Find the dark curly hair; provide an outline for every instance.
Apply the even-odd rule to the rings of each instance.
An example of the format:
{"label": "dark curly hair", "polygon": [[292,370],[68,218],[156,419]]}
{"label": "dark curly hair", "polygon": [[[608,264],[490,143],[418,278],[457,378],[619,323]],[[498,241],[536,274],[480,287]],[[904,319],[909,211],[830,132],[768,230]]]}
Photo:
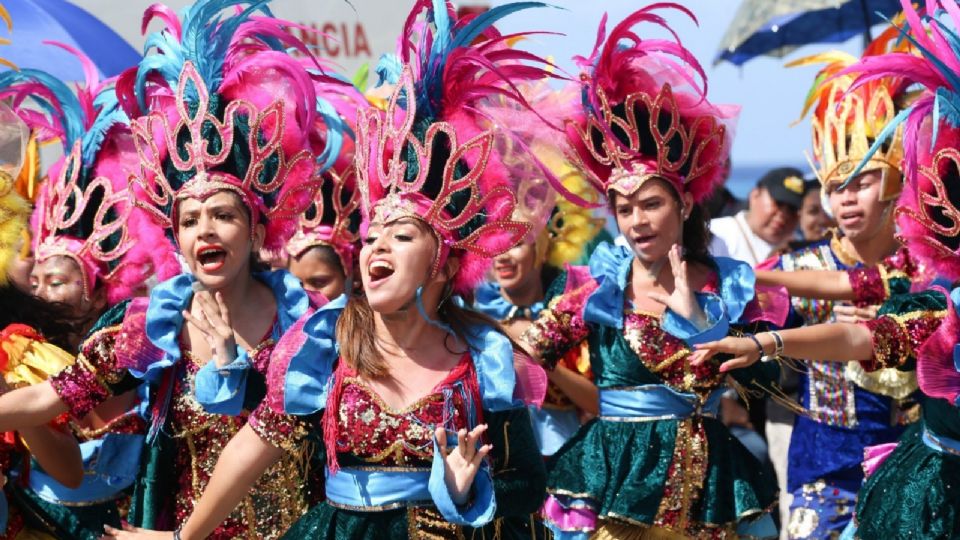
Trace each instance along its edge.
{"label": "dark curly hair", "polygon": [[71,316],[69,307],[63,304],[47,302],[38,297],[21,290],[12,284],[0,286],[0,330],[13,323],[25,324],[37,330],[50,342],[69,351],[71,347],[71,338],[81,333],[83,328],[83,322]]}

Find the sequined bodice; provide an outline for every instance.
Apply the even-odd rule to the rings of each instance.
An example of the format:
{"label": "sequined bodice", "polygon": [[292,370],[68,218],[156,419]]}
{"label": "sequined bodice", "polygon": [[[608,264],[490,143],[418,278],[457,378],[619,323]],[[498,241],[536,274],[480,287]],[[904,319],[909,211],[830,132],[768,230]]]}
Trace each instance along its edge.
{"label": "sequined bodice", "polygon": [[[175,510],[177,523],[183,523],[190,514],[209,480],[222,450],[236,433],[246,424],[249,410],[237,416],[230,416],[207,413],[194,398],[195,375],[201,366],[186,350],[179,366],[169,413],[168,429],[175,442],[175,472],[178,482]],[[237,509],[216,530],[209,538],[277,538],[294,522],[305,509],[305,501],[301,487],[303,483],[303,471],[298,459],[303,457],[285,454],[280,463],[268,469]],[[252,369],[262,373],[266,371],[274,344],[273,340],[265,340],[251,355]]]}
{"label": "sequined bodice", "polygon": [[683,341],[662,330],[659,315],[646,312],[633,311],[625,313],[623,336],[630,348],[637,356],[641,365],[674,389],[687,392],[696,391],[711,391],[721,384],[723,377],[719,372],[715,363],[709,362],[696,366],[690,365],[689,358],[691,351]]}
{"label": "sequined bodice", "polygon": [[465,356],[443,381],[428,395],[401,410],[393,409],[383,402],[373,389],[356,376],[346,376],[343,381],[343,390],[339,405],[337,451],[364,462],[389,467],[429,467],[433,454],[433,433],[436,426],[443,425],[452,430],[467,427],[467,405],[463,381],[468,377],[476,377],[469,358]]}

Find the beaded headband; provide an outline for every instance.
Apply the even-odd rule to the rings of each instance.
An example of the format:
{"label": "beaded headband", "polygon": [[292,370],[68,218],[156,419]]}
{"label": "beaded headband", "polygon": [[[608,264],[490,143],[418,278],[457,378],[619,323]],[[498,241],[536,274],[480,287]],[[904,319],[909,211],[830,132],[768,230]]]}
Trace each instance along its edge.
{"label": "beaded headband", "polygon": [[[313,154],[304,148],[288,156],[281,145],[286,120],[284,102],[279,99],[262,109],[248,101],[240,99],[230,101],[224,108],[222,115],[215,115],[209,110],[210,98],[207,88],[191,62],[187,61],[180,75],[172,121],[168,112],[154,111],[134,121],[131,126],[141,169],[132,179],[142,189],[136,190],[137,202],[165,227],[176,228],[176,208],[179,201],[189,198],[204,199],[219,191],[229,191],[238,195],[251,213],[251,222],[297,219],[305,204],[299,201],[311,199],[319,184],[316,180],[299,181],[292,189],[282,189],[290,176],[304,177],[311,174],[314,166]],[[248,165],[242,179],[220,168],[231,164],[235,145],[242,145],[247,152]],[[192,173],[192,178],[176,190],[167,179],[168,170],[165,166],[178,173]],[[264,203],[263,195],[276,195],[276,199],[270,207]],[[246,135],[236,136],[240,123],[250,127]],[[270,245],[281,239],[268,238],[264,244]],[[162,142],[165,152],[161,151],[158,141]],[[268,172],[268,161],[274,171]]]}
{"label": "beaded headband", "polygon": [[[801,117],[812,109],[813,169],[822,186],[826,189],[849,182],[853,171],[864,172],[878,170],[882,172],[880,201],[895,200],[902,188],[903,131],[900,127],[890,133],[887,142],[868,155],[874,142],[900,111],[904,87],[902,78],[896,77],[881,78],[853,89],[855,77],[842,72],[860,60],[846,53],[834,51],[802,58],[786,65],[789,67],[827,63],[817,75],[812,89],[808,94]],[[897,27],[890,27],[866,47],[864,59],[890,51],[910,52],[909,41],[895,41]]]}
{"label": "beaded headband", "polygon": [[[422,142],[413,132],[417,104],[410,68],[405,66],[385,112],[372,110],[362,112],[358,123],[356,161],[365,222],[386,224],[408,216],[427,223],[437,235],[440,242],[439,252],[434,262],[432,275],[436,275],[450,250],[461,250],[485,259],[493,257],[511,248],[527,234],[530,225],[511,218],[517,203],[516,196],[505,183],[496,183],[485,189],[482,181],[494,142],[494,131],[483,131],[461,143],[454,125],[446,122],[433,122],[426,128]],[[429,195],[423,192],[429,175],[436,170],[442,171],[437,193]],[[455,197],[462,202],[459,212],[452,216],[448,210]],[[440,158],[436,154],[438,145],[447,145]],[[483,223],[478,226],[468,227],[479,218]],[[465,234],[460,230],[466,227],[471,229]]]}
{"label": "beaded headband", "polygon": [[311,248],[317,246],[329,246],[339,257],[344,272],[348,273],[352,270],[359,240],[360,208],[360,192],[354,185],[354,174],[352,170],[341,175],[331,170],[324,174],[324,183],[317,192],[312,204],[300,217],[298,229],[286,246],[287,253],[293,257],[298,257]]}
{"label": "beaded headband", "polygon": [[[84,299],[90,298],[98,280],[110,284],[123,270],[122,258],[133,246],[136,239],[128,233],[127,225],[133,207],[128,202],[129,196],[127,190],[117,190],[112,179],[102,176],[87,180],[82,178],[83,167],[80,142],[78,140],[60,167],[58,175],[44,183],[36,205],[35,257],[38,262],[57,256],[67,257],[75,262],[81,271]],[[84,237],[73,236],[79,226],[90,233]]]}
{"label": "beaded headband", "polygon": [[[605,180],[595,176],[594,181],[602,185],[605,192],[613,191],[625,196],[632,195],[647,179],[658,178],[670,182],[679,193],[685,193],[702,178],[716,176],[717,171],[723,168],[729,156],[729,138],[724,124],[713,114],[685,119],[670,84],[664,84],[657,95],[638,93],[629,95],[620,105],[624,111],[617,115],[602,88],[595,88],[599,109],[587,118],[585,125],[571,124],[592,160],[611,171]],[[581,160],[581,168],[590,172],[590,167],[583,166]]]}
{"label": "beaded headband", "polygon": [[[607,37],[605,16],[598,31],[597,44],[589,58],[576,58],[584,71],[580,78],[583,105],[580,117],[567,122],[567,132],[576,151],[570,157],[599,192],[629,196],[650,179],[661,179],[672,185],[679,194],[691,194],[696,202],[702,201],[723,181],[732,141],[732,126],[739,111],[737,107],[714,105],[708,102],[705,72],[690,51],[683,47],[676,34],[666,23],[661,11],[675,11],[697,20],[691,12],[677,3],[657,3],[638,10],[616,25]],[[640,23],[649,23],[667,30],[676,40],[642,39],[633,28]]]}

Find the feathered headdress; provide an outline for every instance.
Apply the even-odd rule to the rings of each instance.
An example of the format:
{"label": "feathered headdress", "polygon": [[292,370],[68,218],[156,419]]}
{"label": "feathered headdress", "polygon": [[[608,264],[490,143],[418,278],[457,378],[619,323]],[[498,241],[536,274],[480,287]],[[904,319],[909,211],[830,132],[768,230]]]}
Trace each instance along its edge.
{"label": "feathered headdress", "polygon": [[49,170],[49,180],[43,184],[37,197],[34,218],[33,250],[38,263],[55,256],[65,256],[74,261],[82,272],[84,297],[89,298],[99,283],[105,286],[108,302],[115,303],[132,295],[153,272],[172,274],[176,269],[171,249],[135,242],[134,238],[155,236],[159,233],[130,202],[126,184],[136,156],[126,116],[120,108],[110,80],[101,82],[91,62],[80,53],[64,45],[58,45],[77,56],[84,67],[86,80],[74,90],[47,73],[37,70],[8,71],[0,75],[0,98],[10,98],[20,116],[42,141],[57,139],[62,143],[65,155]]}
{"label": "feathered headdress", "polygon": [[[166,22],[166,29],[147,38],[147,48],[155,48],[157,53],[146,56],[138,67],[119,76],[118,95],[131,116],[139,116],[132,128],[141,168],[135,178],[137,201],[166,227],[175,228],[177,203],[186,198],[203,199],[224,189],[238,195],[250,212],[252,222],[266,224],[265,251],[278,253],[295,231],[300,214],[309,206],[319,185],[318,173],[335,162],[337,154],[328,150],[340,140],[328,133],[341,128],[337,122],[327,123],[317,112],[316,80],[336,84],[340,81],[323,74],[315,60],[313,72],[285,50],[291,48],[313,60],[305,45],[284,30],[289,23],[273,18],[264,6],[267,0],[200,0],[182,11],[180,19],[164,6],[154,5],[145,12],[144,26],[156,16]],[[225,17],[221,12],[236,5],[247,8]],[[315,160],[321,157],[319,171]]]}
{"label": "feathered headdress", "polygon": [[[907,79],[898,76],[875,79],[852,90],[853,76],[843,72],[861,59],[844,52],[832,51],[799,59],[787,64],[787,67],[827,64],[817,75],[805,101],[801,119],[812,109],[812,120],[814,171],[821,184],[826,188],[847,182],[856,167],[861,172],[882,170],[881,201],[895,200],[902,187],[901,161],[903,156],[902,129],[895,130],[888,141],[865,162],[860,164],[877,137],[903,107]],[[898,39],[899,29],[891,25],[865,48],[863,58],[892,52],[911,53],[910,41]]]}
{"label": "feathered headdress", "polygon": [[[323,95],[326,100],[318,100],[317,114],[324,118],[327,125],[338,125],[338,129],[327,131],[328,135],[338,138],[333,144],[328,144],[326,149],[336,161],[322,176],[322,183],[312,203],[300,217],[297,229],[285,248],[287,256],[298,257],[311,248],[317,246],[328,246],[336,252],[345,273],[350,273],[359,247],[360,205],[360,195],[356,182],[353,140],[359,113],[369,107],[369,103],[357,86],[319,82],[315,84],[318,95]],[[326,160],[318,157],[318,162]]]}
{"label": "feathered headdress", "polygon": [[360,213],[360,192],[356,189],[355,174],[351,168],[343,175],[330,170],[323,175],[324,182],[318,191],[312,204],[301,216],[297,231],[286,245],[286,252],[293,257],[298,257],[311,248],[317,246],[329,246],[337,255],[345,273],[351,272],[358,248],[359,239]]}
{"label": "feathered headdress", "polygon": [[911,44],[917,53],[898,52],[866,57],[841,73],[857,77],[851,87],[856,90],[889,77],[902,77],[903,84],[922,89],[919,96],[884,127],[863,159],[863,163],[869,163],[875,153],[883,151],[894,139],[897,132],[902,130],[904,188],[897,205],[898,235],[917,259],[929,264],[942,276],[955,280],[960,279],[960,151],[960,56],[960,38],[957,33],[960,28],[960,8],[954,0],[931,0],[926,3],[926,13],[937,13],[940,7],[949,15],[949,23],[931,16],[925,16],[906,0],[901,0],[906,24],[898,28],[902,38]]}
{"label": "feathered headdress", "polygon": [[517,195],[516,219],[530,224],[531,229],[525,241],[535,245],[538,259],[558,268],[581,258],[587,245],[603,227],[604,220],[594,216],[594,208],[601,203],[598,194],[580,172],[569,160],[570,149],[565,133],[543,123],[539,118],[568,118],[574,114],[580,91],[579,87],[571,84],[561,89],[550,88],[545,80],[532,85],[521,85],[533,110],[507,100],[495,100],[497,106],[489,108],[487,115],[494,125],[516,136],[500,138],[498,150],[503,163],[511,177],[520,180]]}
{"label": "feathered headdress", "polygon": [[[575,58],[581,67],[582,113],[567,126],[570,138],[577,151],[573,157],[598,191],[605,195],[612,190],[624,195],[631,195],[649,178],[659,178],[670,182],[679,193],[691,193],[697,203],[706,198],[723,179],[732,141],[732,131],[738,111],[737,107],[713,105],[706,100],[707,85],[705,72],[692,53],[682,46],[678,36],[664,20],[662,12],[676,11],[696,21],[695,15],[681,5],[671,3],[656,3],[634,12],[606,34],[606,15],[602,20],[593,52],[588,58]],[[668,31],[674,39],[641,39],[632,28],[641,23],[651,23]]]}
{"label": "feathered headdress", "polygon": [[490,124],[483,111],[491,99],[503,97],[530,106],[516,84],[549,76],[546,62],[528,53],[506,46],[514,36],[503,36],[491,26],[500,18],[517,10],[544,5],[534,1],[501,5],[473,18],[457,21],[448,3],[441,0],[418,0],[407,20],[401,40],[400,57],[389,66],[381,64],[380,73],[390,72],[396,84],[386,110],[362,114],[358,125],[356,162],[365,221],[387,223],[407,216],[429,223],[440,244],[432,269],[435,274],[452,251],[460,258],[460,269],[453,281],[453,291],[459,295],[470,291],[481,278],[492,257],[514,246],[528,232],[529,226],[512,218],[517,205],[517,188],[504,166],[497,139],[512,136]]}

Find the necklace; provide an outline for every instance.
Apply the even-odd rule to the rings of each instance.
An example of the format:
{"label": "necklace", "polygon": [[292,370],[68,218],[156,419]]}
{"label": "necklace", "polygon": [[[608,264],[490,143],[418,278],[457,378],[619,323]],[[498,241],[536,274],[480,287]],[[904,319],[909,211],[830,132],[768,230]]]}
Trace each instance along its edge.
{"label": "necklace", "polygon": [[834,228],[830,230],[832,235],[831,243],[831,247],[838,259],[846,266],[855,266],[861,263],[861,261],[847,250],[843,245],[841,236],[838,230]]}

